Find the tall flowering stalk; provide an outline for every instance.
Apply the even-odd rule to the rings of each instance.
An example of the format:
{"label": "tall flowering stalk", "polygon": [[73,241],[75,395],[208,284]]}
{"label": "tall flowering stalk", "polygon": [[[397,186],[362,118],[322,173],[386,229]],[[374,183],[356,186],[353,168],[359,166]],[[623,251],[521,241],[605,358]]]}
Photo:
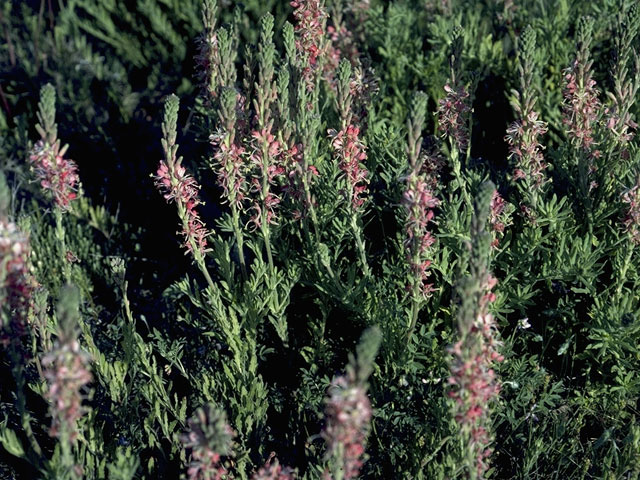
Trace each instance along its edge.
{"label": "tall flowering stalk", "polygon": [[595,133],[594,129],[599,117],[601,105],[592,71],[593,60],[590,59],[590,46],[592,39],[593,20],[589,18],[581,18],[578,24],[578,51],[572,65],[564,70],[563,109],[563,122],[566,128],[567,136],[573,145],[588,154],[599,155],[599,152],[593,150],[595,146]]}
{"label": "tall flowering stalk", "polygon": [[462,30],[455,30],[451,46],[450,61],[450,76],[444,87],[445,97],[440,100],[437,113],[438,119],[438,129],[444,138],[449,138],[452,159],[455,163],[461,155],[466,155],[469,144],[469,125],[471,108],[470,101],[470,95],[460,77],[461,65],[461,56],[463,41]]}
{"label": "tall flowering stalk", "polygon": [[276,223],[276,209],[281,199],[273,191],[277,179],[284,173],[284,169],[280,163],[281,147],[273,132],[272,108],[275,102],[277,89],[274,77],[275,46],[273,42],[273,30],[274,20],[272,16],[268,14],[261,19],[261,32],[258,50],[258,77],[255,87],[255,98],[253,103],[256,117],[256,127],[251,133],[254,143],[254,149],[250,157],[256,172],[252,179],[252,191],[257,194],[257,198],[252,207],[254,213],[250,221],[261,230],[270,269],[274,270],[270,238],[270,225]]}
{"label": "tall flowering stalk", "polygon": [[625,207],[624,215],[622,221],[622,225],[629,241],[621,243],[621,259],[616,276],[616,299],[620,300],[623,295],[623,287],[627,279],[627,273],[629,269],[633,264],[633,256],[634,252],[640,244],[640,175],[638,175],[634,186],[622,193],[621,199]]}
{"label": "tall flowering stalk", "polygon": [[493,316],[488,312],[488,304],[496,298],[491,291],[497,281],[489,274],[488,261],[491,237],[484,229],[489,212],[489,206],[494,187],[484,183],[478,196],[472,223],[472,236],[470,270],[470,276],[462,282],[459,294],[461,303],[458,313],[458,330],[459,340],[448,350],[451,355],[449,384],[452,388],[448,396],[453,400],[452,413],[459,428],[461,441],[461,462],[466,468],[470,479],[482,478],[489,467],[490,445],[491,407],[499,395],[500,385],[493,368],[493,363],[503,361],[504,357],[498,351],[501,345]]}
{"label": "tall flowering stalk", "polygon": [[61,147],[60,141],[57,137],[57,126],[55,122],[55,109],[56,96],[55,89],[50,83],[41,88],[37,114],[38,122],[36,129],[42,138],[34,146],[29,155],[29,160],[36,177],[44,191],[53,199],[55,207],[54,211],[56,226],[56,238],[60,246],[60,257],[62,261],[65,281],[69,282],[71,274],[69,255],[66,246],[65,232],[62,222],[62,215],[71,208],[71,203],[77,196],[79,178],[76,164],[71,160],[64,158],[68,145]]}
{"label": "tall flowering stalk", "polygon": [[221,87],[231,87],[235,84],[237,77],[235,62],[237,58],[238,44],[237,32],[234,26],[230,29],[217,26],[217,17],[218,9],[216,0],[204,0],[202,8],[202,18],[204,30],[199,40],[199,50],[196,60],[200,68],[199,73],[206,101],[213,102],[219,98]]}
{"label": "tall flowering stalk", "polygon": [[68,145],[62,146],[57,136],[57,126],[55,122],[55,106],[56,96],[55,89],[50,83],[41,88],[37,117],[39,122],[35,127],[41,137],[31,150],[29,160],[36,177],[42,188],[53,200],[55,205],[63,211],[69,210],[72,201],[76,198],[79,179],[76,164],[71,160],[64,158]]}
{"label": "tall flowering stalk", "polygon": [[65,478],[82,478],[82,474],[74,459],[72,451],[77,441],[79,433],[78,423],[88,410],[82,405],[84,398],[84,391],[92,380],[92,376],[89,367],[89,357],[80,346],[76,332],[79,313],[78,309],[79,301],[77,288],[67,287],[63,292],[57,311],[58,327],[58,336],[51,351],[42,358],[42,364],[48,387],[45,396],[48,401],[52,422],[50,434],[59,439],[60,443],[62,463],[63,468],[67,470]]}
{"label": "tall flowering stalk", "polygon": [[209,138],[216,149],[213,161],[219,184],[223,190],[223,200],[229,203],[231,211],[234,232],[241,269],[245,279],[247,274],[243,245],[244,239],[240,223],[240,216],[244,209],[244,202],[248,193],[246,156],[244,147],[236,142],[236,116],[237,92],[231,88],[225,88],[222,92],[219,113],[220,130]]}
{"label": "tall flowering stalk", "polygon": [[444,88],[446,94],[444,98],[440,100],[437,113],[438,123],[438,130],[444,138],[448,139],[449,145],[448,155],[454,175],[452,186],[454,190],[459,189],[463,198],[469,209],[471,208],[471,200],[462,170],[469,155],[470,140],[471,102],[469,91],[461,79],[461,59],[463,43],[462,30],[456,28],[450,48],[450,76]]}
{"label": "tall flowering stalk", "polygon": [[16,398],[16,407],[20,415],[23,429],[29,441],[31,449],[30,454],[37,463],[42,452],[31,427],[31,417],[26,407],[26,398],[24,392],[27,385],[25,371],[27,356],[22,343],[27,327],[29,316],[33,306],[33,294],[37,283],[29,271],[30,244],[27,237],[8,217],[10,194],[4,175],[0,171],[0,347],[6,349],[12,362],[12,371],[16,384],[15,394]]}
{"label": "tall flowering stalk", "polygon": [[404,243],[410,272],[408,286],[411,292],[412,300],[412,307],[408,333],[410,337],[415,328],[419,311],[424,301],[431,293],[433,286],[428,281],[431,262],[428,255],[430,247],[435,243],[435,238],[429,229],[429,225],[433,220],[434,214],[433,209],[441,203],[435,196],[430,182],[425,171],[424,158],[421,154],[422,144],[422,131],[426,114],[427,96],[420,91],[413,100],[413,109],[408,124],[408,149],[409,171],[405,180],[406,188],[403,196],[402,203],[406,210],[405,231],[406,235]]}
{"label": "tall flowering stalk", "polygon": [[209,404],[197,410],[192,418],[188,420],[188,430],[179,438],[190,459],[187,469],[187,479],[192,480],[219,480],[230,478],[229,473],[223,462],[223,457],[231,456],[233,452],[232,447],[232,441],[235,434],[227,422],[225,412],[215,408]]}
{"label": "tall flowering stalk", "polygon": [[[618,33],[615,38],[614,61],[614,67],[611,75],[614,86],[613,93],[607,91],[611,104],[605,111],[607,128],[610,132],[616,144],[624,148],[634,138],[638,125],[633,119],[631,111],[640,88],[640,57],[633,47],[633,42],[640,29],[640,8],[635,4],[628,12],[623,9],[619,12]],[[623,149],[623,157],[628,157],[629,152]],[[630,60],[633,60],[633,66],[629,68]]]}
{"label": "tall flowering stalk", "polygon": [[540,139],[547,131],[547,124],[539,118],[539,113],[535,110],[536,94],[534,83],[534,75],[536,68],[535,52],[536,44],[536,33],[531,27],[527,27],[518,41],[517,60],[520,77],[519,90],[512,90],[512,98],[511,103],[518,119],[507,128],[505,140],[509,146],[509,157],[515,164],[513,178],[517,181],[522,183],[522,189],[532,207],[536,206],[539,193],[547,181],[544,172],[547,166],[543,154],[544,146],[540,143]]}
{"label": "tall flowering stalk", "polygon": [[19,340],[25,332],[34,284],[28,269],[29,245],[27,237],[18,229],[16,225],[8,220],[0,209],[0,343],[6,347],[9,343]]}
{"label": "tall flowering stalk", "polygon": [[340,114],[341,124],[341,129],[337,131],[331,128],[328,132],[334,152],[340,168],[343,172],[347,187],[344,194],[349,203],[349,211],[352,227],[356,241],[361,263],[366,276],[370,276],[370,271],[367,259],[360,217],[365,200],[362,196],[367,191],[368,172],[362,164],[367,158],[365,147],[359,137],[360,131],[359,125],[353,124],[351,84],[351,75],[352,71],[351,64],[346,60],[341,60],[338,70],[338,91],[336,99],[336,108]]}
{"label": "tall flowering stalk", "polygon": [[358,478],[360,470],[364,463],[366,442],[369,433],[372,414],[371,404],[367,396],[367,381],[371,373],[381,340],[381,335],[378,329],[369,329],[363,333],[355,357],[351,356],[347,370],[346,375],[337,377],[332,381],[326,401],[325,416],[325,427],[321,435],[328,447],[325,456],[329,466],[325,469],[323,479],[328,480],[346,480]]}
{"label": "tall flowering stalk", "polygon": [[636,184],[622,195],[622,201],[627,205],[625,215],[623,221],[623,225],[625,230],[629,235],[631,242],[636,245],[640,245],[640,177],[637,178]]}
{"label": "tall flowering stalk", "polygon": [[181,234],[184,239],[183,245],[186,249],[186,253],[191,254],[205,277],[210,287],[215,287],[206,267],[204,257],[207,250],[207,237],[209,233],[195,208],[201,203],[198,195],[200,187],[192,176],[188,174],[182,164],[182,157],[177,157],[178,146],[176,142],[177,134],[177,118],[179,106],[179,100],[177,96],[171,94],[166,101],[162,126],[163,137],[162,142],[164,157],[160,162],[155,178],[155,185],[168,202],[175,202],[182,227]]}
{"label": "tall flowering stalk", "polygon": [[325,36],[326,30],[327,13],[322,0],[293,0],[290,4],[294,9],[294,16],[296,20],[295,30],[297,34],[295,44],[299,56],[302,76],[308,90],[313,90],[322,71],[330,47]]}
{"label": "tall flowering stalk", "polygon": [[511,215],[514,208],[512,204],[506,202],[496,189],[493,193],[490,203],[490,212],[489,221],[493,234],[493,239],[491,243],[492,248],[497,248],[507,226],[511,225]]}
{"label": "tall flowering stalk", "polygon": [[[302,226],[310,240],[309,219],[312,225],[315,236],[319,238],[318,222],[315,208],[316,204],[312,192],[313,184],[319,174],[317,168],[312,162],[319,157],[318,150],[321,121],[319,109],[319,88],[308,88],[306,81],[293,83],[291,79],[301,78],[305,81],[306,57],[302,49],[307,31],[302,25],[300,18],[296,29],[288,22],[284,28],[284,42],[288,69],[282,69],[279,74],[278,89],[278,113],[281,119],[281,126],[280,130],[283,143],[283,155],[287,176],[287,183],[284,190],[294,202],[293,217],[302,220]],[[294,96],[293,109],[288,103],[290,85],[298,86]],[[313,75],[313,85],[318,85],[319,75]],[[293,112],[295,112],[295,123],[293,119]]]}

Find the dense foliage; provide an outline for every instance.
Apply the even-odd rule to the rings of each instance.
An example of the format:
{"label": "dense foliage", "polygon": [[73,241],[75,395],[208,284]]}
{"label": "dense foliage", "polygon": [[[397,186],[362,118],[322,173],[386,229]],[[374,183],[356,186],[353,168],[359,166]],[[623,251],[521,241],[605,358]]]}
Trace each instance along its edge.
{"label": "dense foliage", "polygon": [[221,1],[211,0],[8,0],[0,6],[0,348],[0,479],[198,479],[503,478],[638,479],[640,472],[640,149],[637,134],[640,103],[640,9],[634,0],[370,0]]}

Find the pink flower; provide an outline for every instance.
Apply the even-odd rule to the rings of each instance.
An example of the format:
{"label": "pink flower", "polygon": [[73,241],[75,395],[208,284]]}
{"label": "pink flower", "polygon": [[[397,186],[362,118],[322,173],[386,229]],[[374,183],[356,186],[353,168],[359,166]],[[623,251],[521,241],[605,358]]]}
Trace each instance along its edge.
{"label": "pink flower", "polygon": [[77,195],[77,185],[79,181],[76,164],[71,160],[64,158],[65,148],[61,149],[59,141],[56,141],[51,145],[43,140],[39,140],[34,146],[29,156],[29,161],[42,188],[50,193],[58,207],[65,211],[69,209],[71,201],[75,199]]}
{"label": "pink flower", "polygon": [[[542,153],[544,147],[540,142],[539,138],[547,132],[547,127],[546,123],[538,119],[538,113],[532,110],[522,110],[523,106],[519,102],[515,105],[516,113],[520,114],[520,119],[512,123],[507,130],[505,140],[509,146],[509,159],[515,159],[516,167],[514,171],[514,179],[519,180],[530,178],[535,188],[540,188],[545,182],[544,170],[547,166]],[[524,108],[533,108],[533,105],[524,104]]]}
{"label": "pink flower", "polygon": [[288,467],[284,467],[279,464],[278,460],[274,458],[275,454],[273,451],[269,459],[261,469],[253,475],[252,480],[295,480],[295,471]]}
{"label": "pink flower", "polygon": [[280,204],[281,200],[277,195],[273,193],[272,188],[277,184],[277,180],[285,173],[285,168],[280,164],[282,152],[280,143],[269,130],[265,129],[259,131],[253,131],[251,135],[255,140],[252,154],[250,159],[257,172],[251,180],[251,191],[258,194],[251,208],[255,213],[249,220],[256,228],[260,228],[263,220],[262,211],[266,212],[265,217],[267,225],[276,224],[276,207]]}
{"label": "pink flower", "polygon": [[244,201],[246,197],[248,188],[246,179],[247,171],[247,166],[243,157],[245,154],[245,149],[241,146],[234,144],[227,146],[225,142],[221,141],[220,135],[211,135],[211,143],[218,148],[213,158],[218,165],[217,174],[218,185],[224,190],[222,196],[226,201],[235,205],[238,210],[242,210]]}
{"label": "pink flower", "polygon": [[182,234],[184,238],[183,246],[186,248],[187,252],[194,253],[194,247],[202,255],[206,250],[207,242],[206,238],[209,234],[203,222],[196,211],[196,207],[201,203],[198,196],[199,186],[193,177],[187,174],[185,168],[177,161],[170,165],[161,160],[155,178],[155,185],[168,202],[175,201],[178,207],[183,223]]}
{"label": "pink flower", "polygon": [[471,110],[469,103],[469,94],[463,86],[455,84],[452,88],[448,82],[444,87],[446,94],[445,98],[439,101],[438,116],[438,129],[443,135],[451,138],[452,142],[460,152],[466,153],[469,139],[468,124],[469,119],[468,115]]}
{"label": "pink flower", "polygon": [[626,213],[623,222],[625,229],[630,235],[631,241],[636,245],[640,245],[640,178],[635,186],[625,192],[622,197],[623,202],[628,205]]}
{"label": "pink flower", "polygon": [[594,134],[594,127],[598,120],[601,107],[595,81],[592,77],[591,64],[586,58],[577,58],[570,67],[564,71],[565,86],[563,92],[564,99],[563,104],[563,122],[567,128],[567,135],[575,146],[591,153],[595,145]]}
{"label": "pink flower", "polygon": [[48,383],[48,389],[45,395],[50,404],[52,423],[50,431],[51,436],[61,437],[63,431],[69,435],[69,441],[75,442],[78,435],[77,422],[84,415],[86,410],[82,405],[83,395],[82,391],[92,380],[92,376],[88,368],[90,358],[81,349],[78,340],[61,334],[52,351],[43,358],[44,375]]}
{"label": "pink flower", "polygon": [[407,258],[412,274],[412,279],[419,283],[422,294],[427,297],[432,292],[432,286],[428,281],[431,261],[425,258],[428,250],[435,242],[435,238],[429,230],[429,224],[433,221],[434,215],[433,208],[437,207],[440,203],[433,193],[432,186],[427,180],[427,175],[413,169],[406,179],[406,189],[403,195],[402,201],[407,213],[407,217],[405,221],[405,228],[406,236],[404,244],[407,249]]}
{"label": "pink flower", "polygon": [[452,357],[450,368],[451,375],[447,383],[453,387],[447,394],[454,400],[454,416],[463,435],[468,435],[469,446],[473,451],[476,458],[476,467],[478,475],[482,476],[488,468],[487,458],[492,451],[487,446],[492,442],[489,432],[491,403],[497,399],[500,391],[500,386],[492,366],[493,362],[501,362],[505,359],[497,350],[502,345],[498,338],[494,318],[487,310],[489,303],[495,300],[495,295],[490,292],[496,282],[495,278],[487,275],[483,287],[485,293],[480,299],[475,320],[468,326],[461,323],[461,339],[448,349]]}
{"label": "pink flower", "polygon": [[494,237],[491,245],[493,248],[497,248],[499,244],[500,238],[504,233],[505,229],[511,223],[510,212],[506,210],[507,204],[504,200],[496,189],[493,193],[490,203],[490,211],[489,222],[493,231]]}
{"label": "pink flower", "polygon": [[31,304],[32,293],[35,286],[35,281],[29,272],[28,264],[29,250],[29,243],[27,237],[20,232],[14,223],[9,222],[0,216],[0,344],[8,345],[12,341],[18,340],[24,335],[29,311]]}
{"label": "pink flower", "polygon": [[293,218],[298,220],[306,217],[309,211],[315,204],[312,198],[307,198],[304,185],[306,181],[309,191],[314,179],[320,174],[314,165],[305,165],[304,148],[303,144],[297,144],[282,152],[285,171],[287,180],[287,184],[282,188],[283,192],[291,198],[297,208],[293,209]]}
{"label": "pink flower", "polygon": [[221,480],[228,477],[228,472],[221,461],[223,456],[228,456],[232,454],[232,441],[235,434],[228,424],[224,412],[216,409],[209,404],[196,411],[193,417],[188,420],[188,431],[179,437],[185,450],[190,451],[190,462],[188,466],[187,473],[189,480]]}
{"label": "pink flower", "polygon": [[[366,440],[369,431],[372,413],[370,402],[363,387],[356,384],[355,380],[344,375],[334,379],[330,388],[325,413],[326,425],[321,435],[326,441],[328,446],[327,457],[330,458],[334,455],[339,454],[339,461],[346,480],[358,477],[360,469],[362,466]],[[329,472],[325,472],[326,479]]]}
{"label": "pink flower", "polygon": [[350,124],[344,129],[338,132],[332,129],[328,131],[329,136],[332,140],[332,146],[339,160],[341,170],[345,173],[349,191],[348,195],[351,201],[352,207],[357,210],[364,204],[364,200],[361,196],[366,190],[368,171],[360,165],[367,157],[364,144],[359,139],[360,128]]}
{"label": "pink flower", "polygon": [[294,16],[296,20],[295,30],[297,34],[296,41],[296,47],[300,56],[303,69],[302,76],[309,90],[314,89],[315,77],[318,71],[319,62],[328,52],[328,44],[325,39],[325,29],[327,17],[327,13],[321,0],[294,0],[289,3],[294,9]]}

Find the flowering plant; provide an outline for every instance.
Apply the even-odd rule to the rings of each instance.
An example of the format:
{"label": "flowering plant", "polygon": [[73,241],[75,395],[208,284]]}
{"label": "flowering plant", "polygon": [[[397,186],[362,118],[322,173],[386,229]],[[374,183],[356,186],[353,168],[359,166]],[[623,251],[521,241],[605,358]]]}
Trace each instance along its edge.
{"label": "flowering plant", "polygon": [[631,1],[575,2],[548,0],[525,2],[483,0],[289,1],[146,0],[139,2],[76,0],[69,2],[4,2],[0,11],[0,373],[0,478],[87,479],[455,479],[636,478],[640,472],[639,371],[640,309],[640,141],[638,137],[640,8]]}

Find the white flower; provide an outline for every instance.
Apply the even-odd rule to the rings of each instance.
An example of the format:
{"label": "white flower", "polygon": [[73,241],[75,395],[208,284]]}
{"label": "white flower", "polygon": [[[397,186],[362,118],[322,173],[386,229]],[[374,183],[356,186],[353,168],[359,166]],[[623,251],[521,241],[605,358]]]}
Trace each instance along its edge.
{"label": "white flower", "polygon": [[531,325],[528,318],[524,318],[518,321],[518,328],[525,329],[527,329],[531,327]]}

